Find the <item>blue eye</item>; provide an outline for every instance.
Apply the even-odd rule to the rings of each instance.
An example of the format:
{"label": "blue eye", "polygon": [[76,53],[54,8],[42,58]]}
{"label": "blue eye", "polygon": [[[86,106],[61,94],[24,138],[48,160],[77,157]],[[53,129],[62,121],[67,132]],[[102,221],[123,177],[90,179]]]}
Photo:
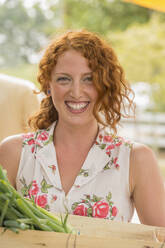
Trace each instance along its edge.
{"label": "blue eye", "polygon": [[89,83],[87,82],[92,83],[92,77],[90,76],[86,77],[83,79],[83,81]]}
{"label": "blue eye", "polygon": [[58,82],[59,81],[69,81],[71,80],[67,77],[59,77],[55,80]]}
{"label": "blue eye", "polygon": [[69,77],[65,76],[60,76],[56,78],[56,83],[63,84],[61,85],[66,85],[70,83],[71,81],[71,79]]}

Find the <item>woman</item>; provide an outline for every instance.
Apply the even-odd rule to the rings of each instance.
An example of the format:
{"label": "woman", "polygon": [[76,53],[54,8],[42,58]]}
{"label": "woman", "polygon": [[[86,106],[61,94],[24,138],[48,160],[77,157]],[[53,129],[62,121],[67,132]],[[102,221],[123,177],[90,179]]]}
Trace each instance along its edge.
{"label": "woman", "polygon": [[160,175],[155,157],[149,148],[141,144],[131,143],[116,135],[117,125],[121,118],[123,109],[133,103],[129,98],[130,89],[124,77],[123,71],[112,48],[96,35],[86,31],[77,32],[69,32],[51,43],[48,47],[40,63],[38,80],[41,85],[41,89],[46,95],[41,104],[40,112],[30,119],[30,125],[35,129],[34,133],[10,137],[3,142],[0,147],[0,162],[7,170],[9,179],[13,186],[26,197],[33,198],[37,204],[53,212],[68,212],[74,214],[125,221],[131,221],[135,205],[141,223],[150,225],[165,226],[165,193],[162,179]]}

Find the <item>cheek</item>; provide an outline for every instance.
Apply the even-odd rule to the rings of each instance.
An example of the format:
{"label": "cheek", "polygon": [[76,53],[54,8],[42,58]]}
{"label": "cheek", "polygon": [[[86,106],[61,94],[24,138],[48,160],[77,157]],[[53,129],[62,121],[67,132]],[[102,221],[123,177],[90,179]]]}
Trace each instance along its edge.
{"label": "cheek", "polygon": [[64,87],[61,87],[57,85],[58,86],[50,87],[51,89],[51,93],[52,97],[56,100],[56,99],[59,100],[62,98],[63,98],[67,91]]}
{"label": "cheek", "polygon": [[57,89],[54,87],[52,88],[51,89],[51,95],[53,103],[57,111],[59,110],[59,105],[60,107],[62,100],[63,102],[63,92],[61,90]]}
{"label": "cheek", "polygon": [[91,98],[95,101],[96,101],[98,97],[98,93],[96,89],[94,88],[92,88],[90,92]]}

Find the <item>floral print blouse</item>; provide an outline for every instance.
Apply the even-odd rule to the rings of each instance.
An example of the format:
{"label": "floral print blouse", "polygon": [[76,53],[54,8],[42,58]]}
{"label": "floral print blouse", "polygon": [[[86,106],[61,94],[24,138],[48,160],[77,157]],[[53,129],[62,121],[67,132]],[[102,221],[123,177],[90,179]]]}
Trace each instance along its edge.
{"label": "floral print blouse", "polygon": [[130,152],[132,144],[121,137],[112,135],[109,129],[105,128],[100,128],[98,135],[94,144],[90,150],[82,167],[72,187],[66,196],[62,188],[53,139],[54,128],[56,123],[53,123],[47,130],[40,130],[34,133],[29,133],[24,135],[21,158],[16,181],[17,190],[24,196],[28,198],[31,198],[40,206],[55,213],[64,213],[67,211],[71,214],[101,218],[128,222],[131,221],[134,209],[129,190],[129,166]]}

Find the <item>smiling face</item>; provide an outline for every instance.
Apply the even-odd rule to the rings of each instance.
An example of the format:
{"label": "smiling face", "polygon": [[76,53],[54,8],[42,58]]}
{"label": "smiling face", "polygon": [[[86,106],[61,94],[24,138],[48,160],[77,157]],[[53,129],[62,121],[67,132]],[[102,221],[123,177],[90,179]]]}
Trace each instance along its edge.
{"label": "smiling face", "polygon": [[56,65],[52,72],[50,85],[50,89],[53,102],[56,109],[58,113],[58,117],[59,123],[64,123],[68,125],[82,125],[89,124],[96,121],[96,120],[93,114],[93,108],[97,98],[98,93],[97,92],[95,86],[92,81],[92,72],[88,65],[87,60],[78,52],[74,50],[68,50],[59,57]]}

